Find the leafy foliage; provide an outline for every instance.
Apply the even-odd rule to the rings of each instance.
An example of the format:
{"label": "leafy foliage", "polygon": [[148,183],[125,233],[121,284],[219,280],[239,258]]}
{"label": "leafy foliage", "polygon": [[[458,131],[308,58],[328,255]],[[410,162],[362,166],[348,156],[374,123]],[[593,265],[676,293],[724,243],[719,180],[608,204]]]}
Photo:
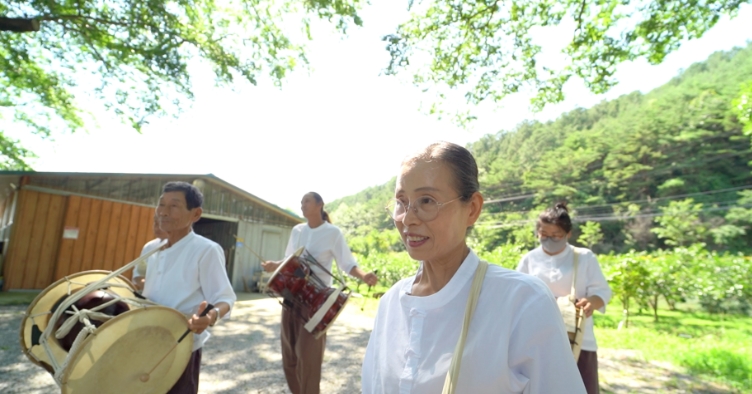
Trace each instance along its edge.
{"label": "leafy foliage", "polygon": [[676,246],[684,246],[701,241],[705,235],[707,230],[700,220],[699,214],[702,209],[702,204],[695,204],[692,199],[677,201],[673,201],[669,203],[668,207],[663,210],[663,214],[655,219],[660,226],[652,230],[660,238],[664,239],[667,245]]}
{"label": "leafy foliage", "polygon": [[[413,78],[415,84],[425,89],[435,88],[440,99],[450,89],[460,90],[469,104],[474,105],[486,100],[496,101],[521,90],[528,84],[537,94],[532,103],[537,107],[564,100],[563,86],[574,77],[579,77],[593,93],[603,93],[618,82],[613,78],[617,64],[643,57],[653,64],[660,64],[668,54],[679,48],[683,41],[700,37],[724,15],[734,16],[745,0],[716,0],[701,2],[686,0],[610,1],[602,0],[593,2],[569,0],[551,1],[516,0],[504,2],[497,1],[438,0],[430,2],[409,2],[413,11],[410,19],[399,26],[396,32],[383,38],[392,57],[387,71],[392,74],[419,63]],[[544,56],[544,49],[557,50],[550,42],[546,47],[538,38],[541,32],[560,25],[571,34],[571,40],[561,50],[561,56],[551,60]]]}
{"label": "leafy foliage", "polygon": [[733,103],[735,107],[739,121],[744,125],[744,132],[748,135],[752,135],[752,80],[743,85],[738,97]]}
{"label": "leafy foliage", "polygon": [[601,229],[600,223],[596,222],[588,222],[581,226],[581,233],[578,239],[578,241],[586,246],[591,249],[596,245],[602,241],[603,235]]}
{"label": "leafy foliage", "polygon": [[[96,85],[89,87],[107,108],[138,131],[152,115],[176,114],[193,95],[188,60],[198,57],[211,65],[217,84],[228,85],[239,79],[255,84],[263,74],[279,85],[288,71],[306,62],[303,43],[310,38],[311,19],[316,17],[331,21],[343,32],[350,24],[362,24],[357,11],[361,4],[360,0],[339,1],[319,0],[302,2],[286,0],[272,2],[256,0],[230,0],[219,2],[199,0],[185,1],[64,0],[55,2],[36,0],[28,1],[0,0],[0,16],[18,20],[27,19],[39,24],[39,32],[23,33],[4,31],[0,33],[0,116],[10,116],[44,136],[49,135],[51,125],[72,131],[84,128],[84,112],[71,90],[87,77],[95,76]],[[9,168],[29,168],[22,159],[29,153],[0,134],[0,146],[7,159],[0,163]],[[300,34],[292,34],[285,25],[301,26]]]}

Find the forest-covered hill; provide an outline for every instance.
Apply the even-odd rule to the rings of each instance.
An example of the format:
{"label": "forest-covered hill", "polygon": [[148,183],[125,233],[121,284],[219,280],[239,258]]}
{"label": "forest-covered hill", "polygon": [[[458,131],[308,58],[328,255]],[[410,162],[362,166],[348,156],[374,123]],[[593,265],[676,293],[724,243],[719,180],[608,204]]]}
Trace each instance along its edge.
{"label": "forest-covered hill", "polygon": [[[714,249],[746,250],[751,239],[746,228],[752,221],[752,183],[750,137],[744,134],[732,106],[744,82],[752,81],[752,47],[712,54],[706,61],[692,65],[664,85],[646,94],[635,92],[590,108],[571,111],[550,122],[526,122],[513,129],[486,136],[468,145],[478,161],[486,204],[483,215],[474,229],[474,235],[487,250],[508,242],[533,246],[532,220],[543,208],[563,199],[568,202],[581,226],[576,231],[579,241],[602,252],[632,248],[651,249],[693,242],[704,242]],[[327,205],[336,223],[347,231],[350,237],[382,237],[371,247],[399,249],[393,236],[380,235],[383,229],[393,227],[382,208],[394,192],[393,179],[387,183],[335,201]]]}

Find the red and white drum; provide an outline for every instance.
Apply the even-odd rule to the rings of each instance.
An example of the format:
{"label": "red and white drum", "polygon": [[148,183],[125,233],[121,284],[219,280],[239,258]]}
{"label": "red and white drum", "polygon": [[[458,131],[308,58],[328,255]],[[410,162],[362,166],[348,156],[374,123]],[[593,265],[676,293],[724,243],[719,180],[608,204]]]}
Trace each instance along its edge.
{"label": "red and white drum", "polygon": [[[267,283],[266,292],[272,296],[281,297],[287,302],[297,306],[306,315],[302,317],[306,320],[305,329],[317,338],[321,337],[332,324],[344,308],[349,298],[350,290],[339,279],[335,277],[311,256],[311,254],[301,247],[294,253],[286,258],[274,272]],[[316,272],[330,275],[335,282],[339,283],[339,287],[329,287],[317,276]],[[317,267],[314,273],[313,267]]]}

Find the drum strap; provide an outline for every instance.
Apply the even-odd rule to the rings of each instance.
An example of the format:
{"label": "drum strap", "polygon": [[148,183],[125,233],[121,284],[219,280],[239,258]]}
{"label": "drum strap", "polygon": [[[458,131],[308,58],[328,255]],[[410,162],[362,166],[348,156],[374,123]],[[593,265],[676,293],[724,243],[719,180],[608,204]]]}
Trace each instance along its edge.
{"label": "drum strap", "polygon": [[570,301],[576,304],[575,286],[577,278],[578,269],[578,265],[579,255],[578,248],[573,247],[573,278],[571,288],[570,296]]}
{"label": "drum strap", "polygon": [[458,342],[455,348],[448,372],[447,373],[443,389],[442,394],[454,394],[457,385],[461,361],[463,353],[469,325],[475,310],[485,275],[488,267],[488,263],[480,260],[475,273],[468,297],[463,324]]}
{"label": "drum strap", "polygon": [[336,301],[339,295],[344,289],[344,287],[338,288],[330,294],[325,302],[316,312],[311,318],[303,327],[310,333],[314,330],[324,317],[329,311],[329,310]]}

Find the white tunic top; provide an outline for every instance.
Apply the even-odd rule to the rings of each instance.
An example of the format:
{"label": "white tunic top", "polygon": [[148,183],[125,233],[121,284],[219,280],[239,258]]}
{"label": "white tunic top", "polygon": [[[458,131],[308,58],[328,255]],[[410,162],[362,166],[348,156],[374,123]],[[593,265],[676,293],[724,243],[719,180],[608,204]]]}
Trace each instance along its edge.
{"label": "white tunic top", "polygon": [[[225,262],[224,253],[220,245],[191,231],[190,233],[170,247],[159,251],[149,259],[148,268],[148,276],[146,280],[143,295],[148,299],[162,305],[173,308],[187,316],[200,313],[197,309],[200,303],[205,300],[210,303],[215,305],[220,302],[225,302],[232,307],[236,300],[236,296],[229,281],[225,268]],[[210,335],[207,329],[202,334],[194,335],[194,351],[202,347]]]}
{"label": "white tunic top", "polygon": [[[457,393],[585,394],[585,389],[570,349],[563,323],[551,292],[538,279],[490,264],[486,274],[475,312],[470,324],[459,375]],[[453,352],[459,338],[472,279],[479,262],[477,255],[472,251],[446,286],[432,296],[418,297],[409,295],[416,276],[402,280],[393,286],[381,299],[362,368],[362,389],[364,394],[430,394],[441,393]]]}
{"label": "white tunic top", "polygon": [[[567,245],[565,251],[553,256],[547,254],[539,247],[527,253],[521,260],[516,271],[530,274],[542,280],[550,289],[556,297],[568,296],[571,292],[571,288],[573,277],[573,246]],[[575,286],[575,297],[579,299],[596,295],[604,301],[604,306],[598,310],[605,314],[605,305],[611,300],[612,292],[593,252],[584,248],[578,248],[579,252],[577,282]],[[583,343],[581,349],[587,351],[597,351],[597,345],[594,333],[592,316],[586,319],[583,335]]]}
{"label": "white tunic top", "polygon": [[[147,272],[147,263],[149,259],[154,258],[151,255],[150,258],[139,263],[135,268],[133,272],[133,277],[145,277]],[[159,238],[155,238],[144,245],[141,252],[140,257],[150,252],[156,248],[160,244],[162,240]]]}
{"label": "white tunic top", "polygon": [[332,267],[332,261],[336,260],[338,266],[344,273],[349,274],[352,269],[358,265],[348,246],[340,229],[325,221],[323,224],[315,228],[311,228],[307,223],[302,223],[297,225],[292,229],[286,250],[285,255],[288,256],[295,252],[298,248],[303,247],[329,272],[327,273],[322,272],[320,268],[314,266],[312,269],[316,275],[322,280],[325,285],[331,286],[332,282],[332,276],[330,275]]}

